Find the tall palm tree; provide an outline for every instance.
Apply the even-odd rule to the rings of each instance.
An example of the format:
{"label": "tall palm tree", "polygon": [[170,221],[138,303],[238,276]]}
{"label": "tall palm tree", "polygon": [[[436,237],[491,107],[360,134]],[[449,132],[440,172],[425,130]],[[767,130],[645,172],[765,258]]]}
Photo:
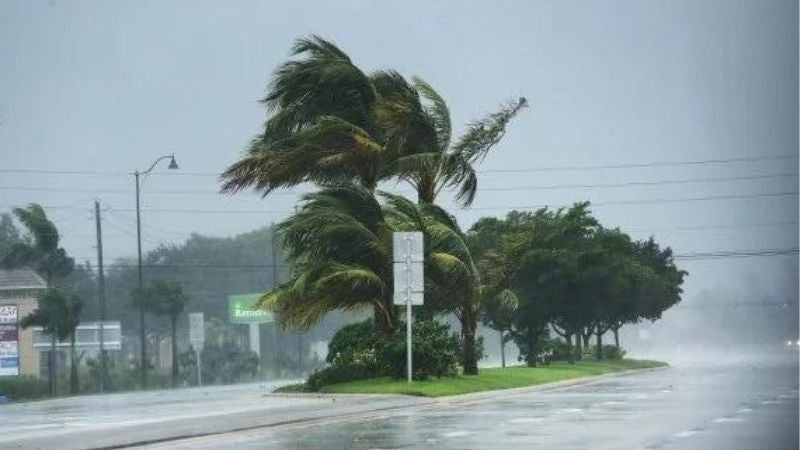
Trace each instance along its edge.
{"label": "tall palm tree", "polygon": [[255,138],[244,156],[225,171],[221,177],[223,192],[234,193],[247,188],[253,188],[265,195],[276,189],[293,187],[305,181],[325,186],[351,180],[374,192],[380,180],[395,178],[406,180],[417,190],[420,202],[433,203],[437,194],[445,187],[457,187],[459,200],[466,205],[471,204],[477,190],[477,176],[473,164],[485,157],[488,151],[502,139],[507,123],[528,104],[524,98],[502,106],[499,111],[470,124],[464,134],[452,145],[450,113],[445,101],[432,86],[417,77],[410,83],[396,71],[382,71],[366,74],[354,64],[348,55],[332,43],[317,36],[296,41],[291,54],[302,58],[288,61],[276,71],[264,101],[268,111],[268,117],[262,133]]}
{"label": "tall palm tree", "polygon": [[[27,230],[27,235],[23,241],[16,243],[9,248],[0,262],[3,267],[11,269],[15,268],[28,267],[44,278],[48,289],[52,288],[57,280],[69,274],[74,268],[74,260],[66,255],[66,251],[59,246],[59,233],[54,223],[49,220],[44,210],[40,205],[33,203],[24,208],[13,208],[12,213]],[[56,336],[51,333],[51,350],[48,356],[48,376],[50,395],[56,395],[56,366],[55,362]]]}

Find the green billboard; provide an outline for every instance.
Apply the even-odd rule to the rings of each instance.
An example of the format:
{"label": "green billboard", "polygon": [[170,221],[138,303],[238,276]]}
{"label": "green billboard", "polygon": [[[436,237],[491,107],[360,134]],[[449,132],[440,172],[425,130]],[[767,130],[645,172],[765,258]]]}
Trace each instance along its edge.
{"label": "green billboard", "polygon": [[228,296],[228,301],[229,319],[231,323],[239,323],[243,324],[252,323],[269,323],[274,321],[272,312],[260,308],[256,308],[256,304],[263,294],[253,293],[255,294],[248,294],[232,295]]}

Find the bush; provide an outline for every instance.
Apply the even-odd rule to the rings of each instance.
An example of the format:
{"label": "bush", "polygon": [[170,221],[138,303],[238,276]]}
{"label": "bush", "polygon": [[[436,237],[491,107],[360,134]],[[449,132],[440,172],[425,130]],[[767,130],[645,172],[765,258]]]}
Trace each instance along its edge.
{"label": "bush", "polygon": [[[412,378],[416,380],[425,380],[432,376],[439,378],[447,376],[455,376],[457,372],[457,366],[460,359],[459,351],[460,347],[459,339],[455,336],[450,334],[449,325],[432,320],[415,321],[412,326],[413,366]],[[389,374],[396,378],[406,378],[406,337],[405,326],[398,326],[391,340],[383,346],[379,354],[379,360],[388,365]]]}
{"label": "bush", "polygon": [[379,364],[377,360],[378,339],[373,334],[373,320],[369,319],[361,322],[344,326],[335,333],[328,346],[329,350],[326,359],[327,363],[337,366],[357,366],[377,372],[379,371]]}
{"label": "bush", "polygon": [[0,377],[0,396],[5,396],[12,400],[20,400],[33,399],[45,397],[49,394],[48,384],[46,380],[28,375],[18,375],[20,376],[4,377]]}
{"label": "bush", "polygon": [[[309,390],[316,391],[326,385],[383,376],[402,378],[406,377],[406,337],[404,324],[400,323],[395,332],[389,339],[383,340],[376,337],[373,333],[372,320],[357,323],[345,326],[335,333],[329,344],[329,350],[326,360],[330,365],[326,368],[316,371],[308,378],[306,385]],[[436,377],[453,376],[457,373],[457,366],[459,359],[459,342],[457,337],[450,335],[449,325],[430,320],[422,320],[413,323],[413,378],[419,380],[425,380],[432,376]]]}
{"label": "bush", "polygon": [[[464,341],[463,336],[459,333],[452,333],[452,337],[457,341],[458,345],[457,352],[459,365],[464,366]],[[486,357],[484,341],[485,343],[484,336],[477,336],[475,340],[475,344],[476,360],[479,361],[485,357]]]}
{"label": "bush", "polygon": [[613,345],[603,345],[603,358],[610,360],[620,360],[624,358],[626,351]]}
{"label": "bush", "polygon": [[[603,360],[620,360],[624,358],[626,352],[623,348],[618,349],[613,345],[603,345]],[[598,354],[597,345],[593,345],[588,348],[584,348],[582,354],[584,358],[596,358]]]}
{"label": "bush", "polygon": [[569,345],[568,343],[562,340],[558,339],[550,339],[548,347],[552,351],[551,360],[556,361],[568,361],[570,358],[570,354],[575,351],[574,347]]}
{"label": "bush", "polygon": [[318,391],[322,387],[326,385],[366,379],[376,376],[375,372],[362,366],[352,365],[334,365],[316,371],[309,376],[306,382],[307,389],[311,391]]}

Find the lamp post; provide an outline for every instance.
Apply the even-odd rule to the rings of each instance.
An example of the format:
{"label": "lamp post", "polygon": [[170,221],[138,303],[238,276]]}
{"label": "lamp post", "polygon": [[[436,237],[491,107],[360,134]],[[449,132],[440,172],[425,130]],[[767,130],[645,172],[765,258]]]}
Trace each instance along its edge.
{"label": "lamp post", "polygon": [[[136,219],[137,231],[138,283],[139,295],[141,295],[143,290],[142,255],[141,236],[141,223],[140,196],[142,185],[148,175],[160,161],[170,159],[168,169],[179,169],[173,154],[163,156],[155,160],[147,170],[140,173],[137,169],[134,173],[136,193]],[[140,349],[141,362],[140,372],[142,390],[147,388],[147,366],[146,343],[145,321],[144,298],[139,298]],[[140,174],[142,176],[140,181]]]}

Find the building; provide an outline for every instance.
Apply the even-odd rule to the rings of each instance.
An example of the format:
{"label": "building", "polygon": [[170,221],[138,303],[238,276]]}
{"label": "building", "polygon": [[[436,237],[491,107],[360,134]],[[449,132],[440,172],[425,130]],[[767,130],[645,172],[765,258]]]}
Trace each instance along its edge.
{"label": "building", "polygon": [[24,374],[36,376],[40,376],[40,359],[39,352],[33,347],[33,329],[22,329],[19,325],[19,321],[36,309],[38,302],[38,294],[47,287],[43,279],[30,269],[16,269],[10,270],[0,269],[0,376]]}

